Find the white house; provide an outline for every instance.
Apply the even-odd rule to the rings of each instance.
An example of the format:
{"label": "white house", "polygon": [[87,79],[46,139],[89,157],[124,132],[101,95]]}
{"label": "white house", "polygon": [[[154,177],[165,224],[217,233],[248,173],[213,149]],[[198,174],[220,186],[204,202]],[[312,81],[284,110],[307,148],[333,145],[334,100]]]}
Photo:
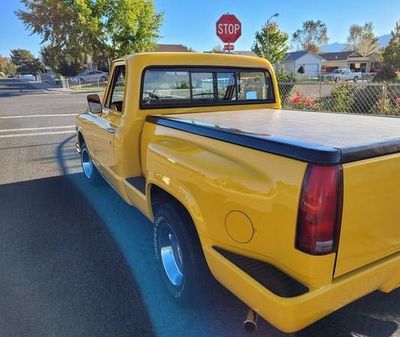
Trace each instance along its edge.
{"label": "white house", "polygon": [[298,77],[318,77],[321,72],[322,64],[325,59],[319,55],[315,53],[307,51],[297,51],[286,54],[286,58],[278,65],[285,69],[286,72],[292,72]]}

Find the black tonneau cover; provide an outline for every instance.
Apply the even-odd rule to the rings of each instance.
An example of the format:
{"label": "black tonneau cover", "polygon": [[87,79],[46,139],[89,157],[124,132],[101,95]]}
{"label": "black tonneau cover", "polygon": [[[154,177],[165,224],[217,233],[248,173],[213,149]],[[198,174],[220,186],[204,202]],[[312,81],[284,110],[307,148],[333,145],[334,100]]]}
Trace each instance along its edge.
{"label": "black tonneau cover", "polygon": [[280,110],[266,109],[258,109],[256,110],[243,110],[177,114],[171,115],[153,115],[147,117],[147,121],[153,123],[250,148],[280,155],[308,162],[323,164],[345,163],[400,152],[400,118],[390,117],[318,112]]}

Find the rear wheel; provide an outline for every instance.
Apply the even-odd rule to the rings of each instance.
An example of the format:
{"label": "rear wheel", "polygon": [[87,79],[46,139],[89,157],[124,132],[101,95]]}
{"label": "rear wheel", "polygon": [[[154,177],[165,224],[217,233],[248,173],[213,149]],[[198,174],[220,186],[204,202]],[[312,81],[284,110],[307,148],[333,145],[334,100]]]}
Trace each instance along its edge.
{"label": "rear wheel", "polygon": [[81,164],[83,172],[85,176],[90,182],[94,184],[99,184],[97,183],[101,182],[101,177],[97,170],[97,169],[93,163],[92,159],[85,143],[84,142],[81,146],[81,154],[80,152],[81,160]]}
{"label": "rear wheel", "polygon": [[158,208],[155,215],[154,228],[154,247],[160,273],[165,285],[172,296],[178,301],[187,303],[194,300],[199,291],[200,286],[204,287],[205,283],[210,281],[210,274],[208,270],[198,237],[195,231],[193,222],[187,212],[178,205],[174,203],[165,203]]}
{"label": "rear wheel", "polygon": [[358,76],[355,76],[353,79],[354,82],[356,83],[358,80],[359,79]]}

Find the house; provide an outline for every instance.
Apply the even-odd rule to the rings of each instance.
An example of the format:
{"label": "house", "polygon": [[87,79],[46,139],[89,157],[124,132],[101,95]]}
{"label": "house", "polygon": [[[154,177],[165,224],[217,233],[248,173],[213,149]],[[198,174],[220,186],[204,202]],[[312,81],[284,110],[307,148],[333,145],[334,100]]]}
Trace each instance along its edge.
{"label": "house", "polygon": [[157,52],[187,52],[189,51],[187,47],[183,45],[179,44],[158,44],[155,49],[154,51]]}
{"label": "house", "polygon": [[286,53],[286,58],[278,65],[281,67],[288,73],[292,72],[296,74],[297,77],[317,77],[320,75],[324,59],[319,55],[313,52],[307,51],[298,51],[294,52]]}
{"label": "house", "polygon": [[368,56],[364,56],[359,53],[355,51],[344,51],[342,52],[338,52],[322,53],[318,54],[325,59],[323,70],[322,72],[329,73],[339,68],[351,69],[356,72],[372,72],[378,67],[379,63],[379,58],[377,54],[372,54]]}

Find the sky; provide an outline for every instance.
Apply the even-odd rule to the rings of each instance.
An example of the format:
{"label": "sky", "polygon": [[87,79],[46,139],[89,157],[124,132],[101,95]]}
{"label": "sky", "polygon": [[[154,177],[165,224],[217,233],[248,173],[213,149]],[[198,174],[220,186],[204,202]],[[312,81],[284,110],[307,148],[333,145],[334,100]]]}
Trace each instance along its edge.
{"label": "sky", "polygon": [[[155,0],[157,10],[164,12],[164,21],[160,32],[161,38],[158,43],[182,44],[199,51],[211,50],[215,46],[222,43],[216,35],[215,30],[215,23],[222,14],[228,13],[235,14],[242,23],[242,35],[235,45],[235,50],[250,50],[254,40],[254,35],[272,14],[279,13],[279,17],[275,19],[281,29],[290,35],[300,27],[305,20],[322,20],[327,24],[328,30],[329,42],[345,42],[350,24],[362,24],[368,21],[372,21],[375,27],[375,34],[378,36],[390,33],[396,23],[400,18],[400,0],[336,0],[332,1],[322,0],[211,0]],[[0,0],[0,55],[8,56],[10,49],[19,48],[29,49],[37,55],[40,49],[40,37],[31,35],[15,15],[14,11],[22,7],[19,0]]]}

